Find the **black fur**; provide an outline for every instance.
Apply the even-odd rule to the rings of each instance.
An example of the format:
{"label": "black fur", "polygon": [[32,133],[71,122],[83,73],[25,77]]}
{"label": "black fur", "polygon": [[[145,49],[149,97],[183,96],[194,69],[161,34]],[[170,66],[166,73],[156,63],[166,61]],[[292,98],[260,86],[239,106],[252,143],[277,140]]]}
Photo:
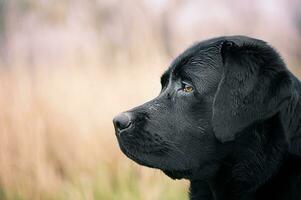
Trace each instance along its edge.
{"label": "black fur", "polygon": [[[116,133],[121,150],[130,158],[138,163],[149,167],[161,169],[168,176],[175,179],[185,178],[190,180],[190,199],[241,200],[269,199],[280,200],[301,200],[301,83],[294,75],[289,72],[284,63],[276,51],[263,41],[243,36],[233,36],[216,38],[201,42],[193,46],[176,58],[168,69],[161,77],[162,89],[158,97],[146,103],[127,112],[132,124],[123,131],[116,129]],[[194,91],[188,92],[183,89],[187,85],[192,86]]]}

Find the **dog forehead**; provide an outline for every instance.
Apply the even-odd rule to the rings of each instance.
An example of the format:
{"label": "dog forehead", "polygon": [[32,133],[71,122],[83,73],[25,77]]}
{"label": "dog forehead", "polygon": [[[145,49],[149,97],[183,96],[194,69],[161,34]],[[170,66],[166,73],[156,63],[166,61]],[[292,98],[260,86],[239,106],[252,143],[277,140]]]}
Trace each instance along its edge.
{"label": "dog forehead", "polygon": [[217,67],[218,63],[220,59],[218,55],[219,54],[217,46],[209,45],[205,45],[201,43],[194,46],[193,46],[180,55],[174,60],[169,68],[166,73],[169,74],[169,77],[180,77],[186,74],[186,75],[192,73],[194,74],[198,72],[205,72],[208,68],[209,67],[213,67],[213,68]]}
{"label": "dog forehead", "polygon": [[172,76],[176,77],[179,72],[183,72],[188,71],[188,72],[203,71],[207,71],[208,67],[213,68],[220,66],[219,63],[221,62],[220,49],[221,45],[225,40],[232,41],[238,44],[251,43],[264,43],[263,41],[251,38],[244,36],[237,35],[235,36],[226,36],[214,38],[196,43],[187,49],[173,60],[166,72],[162,76],[166,77],[170,77]]}

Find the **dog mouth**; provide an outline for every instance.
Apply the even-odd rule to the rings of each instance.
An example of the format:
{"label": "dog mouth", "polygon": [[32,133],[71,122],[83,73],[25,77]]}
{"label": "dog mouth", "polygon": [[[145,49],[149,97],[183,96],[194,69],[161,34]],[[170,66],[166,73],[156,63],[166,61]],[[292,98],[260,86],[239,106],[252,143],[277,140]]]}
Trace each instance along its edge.
{"label": "dog mouth", "polygon": [[[122,152],[130,159],[141,165],[152,168],[156,168],[155,166],[141,158],[142,157],[141,152],[139,156],[134,153],[131,151],[129,151],[127,147],[120,142],[119,141],[119,145]],[[145,157],[147,156],[149,155],[145,155]]]}
{"label": "dog mouth", "polygon": [[187,159],[183,152],[181,152],[177,146],[171,142],[169,142],[156,133],[151,133],[145,130],[133,131],[132,129],[127,131],[123,131],[120,135],[117,135],[118,144],[122,152],[129,158],[135,162],[141,165],[162,170],[186,170],[188,166],[190,166]]}
{"label": "dog mouth", "polygon": [[161,156],[165,153],[167,153],[170,147],[167,144],[162,138],[158,138],[158,136],[155,137],[149,133],[145,131],[141,131],[138,133],[128,130],[122,130],[122,132],[118,133],[117,134],[117,139],[120,147],[126,155],[131,153],[131,156],[136,156],[143,155],[147,156],[152,155]]}

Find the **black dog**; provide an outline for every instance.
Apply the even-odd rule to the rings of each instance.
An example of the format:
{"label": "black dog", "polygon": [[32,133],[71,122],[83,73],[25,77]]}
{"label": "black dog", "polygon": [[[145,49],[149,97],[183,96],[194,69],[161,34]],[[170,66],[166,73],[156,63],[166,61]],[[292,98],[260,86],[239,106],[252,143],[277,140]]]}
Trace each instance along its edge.
{"label": "black dog", "polygon": [[142,165],[160,169],[171,178],[177,179],[184,178],[190,180],[190,199],[243,200],[297,200],[301,199],[301,82],[289,72],[277,52],[263,41],[242,36],[216,38],[201,42],[191,47],[174,60],[169,68],[161,77],[162,89],[158,97],[142,105],[115,117],[114,122],[116,133],[121,150],[131,159]]}

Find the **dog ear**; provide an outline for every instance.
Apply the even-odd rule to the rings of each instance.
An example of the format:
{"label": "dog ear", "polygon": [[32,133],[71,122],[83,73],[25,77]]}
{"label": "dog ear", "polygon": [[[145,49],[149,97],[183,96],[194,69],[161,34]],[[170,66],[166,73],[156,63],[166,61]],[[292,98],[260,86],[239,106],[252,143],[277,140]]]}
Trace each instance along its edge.
{"label": "dog ear", "polygon": [[291,84],[290,76],[281,58],[272,48],[262,41],[257,40],[253,42],[243,43],[236,41],[227,41],[220,43],[220,52],[222,60],[223,70],[223,74],[214,98],[213,107],[212,123],[215,134],[219,141],[224,142],[234,140],[236,135],[245,128],[257,121],[266,119],[278,113],[285,101],[291,97]]}

